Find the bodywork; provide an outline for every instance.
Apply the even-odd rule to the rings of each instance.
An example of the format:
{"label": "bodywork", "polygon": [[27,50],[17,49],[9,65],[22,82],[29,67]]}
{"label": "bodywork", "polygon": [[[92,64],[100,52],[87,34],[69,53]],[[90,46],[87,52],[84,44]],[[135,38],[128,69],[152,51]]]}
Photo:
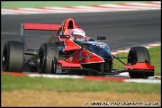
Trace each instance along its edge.
{"label": "bodywork", "polygon": [[[57,45],[59,50],[59,57],[57,61],[58,63],[58,68],[62,69],[55,72],[58,73],[63,73],[63,70],[80,69],[89,69],[97,72],[95,67],[96,65],[100,65],[101,68],[103,68],[102,72],[97,71],[101,75],[113,74],[117,74],[123,72],[140,72],[144,71],[150,74],[148,75],[153,77],[154,73],[154,67],[150,63],[142,62],[134,64],[135,65],[124,64],[123,69],[113,70],[112,66],[113,64],[113,59],[118,58],[111,54],[111,50],[108,44],[100,41],[101,40],[106,39],[106,37],[97,37],[98,40],[91,39],[88,41],[76,41],[72,40],[70,35],[70,31],[75,28],[80,28],[80,25],[75,24],[75,22],[73,18],[69,18],[65,20],[60,24],[40,24],[26,23],[22,24],[21,29],[21,39],[25,44],[24,35],[24,30],[48,30],[57,31],[50,38],[50,43],[53,43]],[[25,54],[30,55],[35,55],[38,53],[38,49],[36,50],[27,48],[26,43],[25,46]],[[104,67],[108,64],[108,72],[103,72],[105,71]]]}

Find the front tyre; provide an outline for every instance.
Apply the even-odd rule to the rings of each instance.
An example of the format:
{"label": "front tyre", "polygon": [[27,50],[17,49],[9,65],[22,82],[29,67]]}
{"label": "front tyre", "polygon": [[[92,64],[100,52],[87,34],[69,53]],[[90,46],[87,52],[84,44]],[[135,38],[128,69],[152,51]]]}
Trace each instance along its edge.
{"label": "front tyre", "polygon": [[37,66],[38,72],[43,73],[45,73],[49,74],[54,72],[56,70],[53,68],[53,64],[55,63],[59,56],[59,51],[57,45],[52,43],[43,43],[40,48],[38,54],[37,62]]}
{"label": "front tyre", "polygon": [[[137,63],[138,62],[143,62],[150,63],[150,58],[148,50],[144,47],[138,46],[140,47],[132,47],[129,52],[128,57],[128,65],[133,65]],[[129,72],[130,77],[133,78],[147,78],[149,74],[146,74],[146,72]]]}
{"label": "front tyre", "polygon": [[2,63],[3,71],[19,72],[22,72],[23,71],[24,61],[24,43],[23,43],[19,41],[9,41],[5,43],[2,56]]}

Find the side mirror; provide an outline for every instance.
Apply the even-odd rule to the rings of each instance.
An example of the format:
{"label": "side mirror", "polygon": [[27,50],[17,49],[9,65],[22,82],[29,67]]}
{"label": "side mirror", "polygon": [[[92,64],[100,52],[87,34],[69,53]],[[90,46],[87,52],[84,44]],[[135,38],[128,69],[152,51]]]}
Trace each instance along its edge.
{"label": "side mirror", "polygon": [[106,40],[106,37],[104,36],[97,36],[97,40]]}
{"label": "side mirror", "polygon": [[70,38],[70,35],[60,35],[60,38]]}

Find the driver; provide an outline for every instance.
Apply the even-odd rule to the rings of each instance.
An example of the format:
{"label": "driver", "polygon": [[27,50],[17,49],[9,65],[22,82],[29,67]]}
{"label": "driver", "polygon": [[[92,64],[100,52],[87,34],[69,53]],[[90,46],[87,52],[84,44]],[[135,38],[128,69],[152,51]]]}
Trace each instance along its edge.
{"label": "driver", "polygon": [[79,28],[76,28],[72,30],[70,34],[71,38],[74,40],[85,41],[90,39],[87,37],[86,38],[86,33],[84,32],[85,31]]}

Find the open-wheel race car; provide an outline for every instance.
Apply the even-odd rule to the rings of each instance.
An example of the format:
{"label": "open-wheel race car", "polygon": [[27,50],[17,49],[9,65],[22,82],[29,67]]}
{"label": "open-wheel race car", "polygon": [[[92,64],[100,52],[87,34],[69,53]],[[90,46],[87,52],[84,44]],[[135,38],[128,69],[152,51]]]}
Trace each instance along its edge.
{"label": "open-wheel race car", "polygon": [[[72,30],[77,28],[81,29],[79,25],[75,24],[74,18],[67,18],[60,24],[49,24],[27,23],[23,23],[21,26],[21,41],[7,41],[4,46],[2,58],[2,63],[3,71],[14,72],[23,72],[25,65],[29,68],[35,68],[35,70],[41,73],[56,74],[65,74],[74,73],[80,75],[84,75],[81,73],[87,71],[87,75],[109,75],[116,74],[124,72],[129,72],[130,78],[146,78],[150,76],[154,76],[154,66],[152,66],[150,62],[150,58],[148,50],[144,47],[140,46],[130,48],[127,59],[128,63],[125,63],[119,59],[119,58],[112,54],[110,48],[108,44],[100,41],[106,39],[106,35],[105,37],[98,36],[96,40],[90,38],[87,40],[75,40],[71,35]],[[57,32],[51,36],[49,42],[42,43],[39,49],[28,49],[24,37],[24,30],[52,30]],[[119,60],[123,65],[124,69],[113,69],[113,60],[115,59]],[[34,56],[34,60],[30,59],[26,61],[24,57],[25,55],[29,55]]]}

